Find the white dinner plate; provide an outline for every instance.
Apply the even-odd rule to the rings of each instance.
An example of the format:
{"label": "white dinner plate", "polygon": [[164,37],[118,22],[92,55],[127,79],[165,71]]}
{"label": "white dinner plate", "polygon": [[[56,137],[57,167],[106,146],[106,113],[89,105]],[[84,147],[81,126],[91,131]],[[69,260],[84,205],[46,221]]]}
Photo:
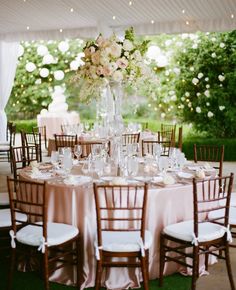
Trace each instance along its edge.
{"label": "white dinner plate", "polygon": [[194,177],[193,174],[184,172],[178,172],[177,175],[179,178],[184,178],[189,179]]}

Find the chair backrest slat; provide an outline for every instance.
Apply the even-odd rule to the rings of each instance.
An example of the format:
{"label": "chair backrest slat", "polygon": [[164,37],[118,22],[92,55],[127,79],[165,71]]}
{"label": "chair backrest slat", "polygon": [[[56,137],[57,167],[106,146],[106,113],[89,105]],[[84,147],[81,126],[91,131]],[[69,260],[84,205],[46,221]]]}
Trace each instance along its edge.
{"label": "chair backrest slat", "polygon": [[[9,178],[11,177],[7,177],[8,191],[9,192],[10,204],[12,220],[12,224],[14,232],[16,232],[16,228],[17,224],[24,224],[22,225],[31,224],[36,225],[42,227],[43,235],[47,241],[47,210],[45,190],[46,182],[41,183]],[[16,218],[16,213],[21,213],[27,215],[27,221],[25,222]]]}
{"label": "chair backrest slat", "polygon": [[224,153],[224,145],[200,145],[194,144],[194,161],[196,162],[200,161],[215,162],[219,164],[217,165],[215,165],[214,168],[219,170],[219,176],[222,176],[223,169]]}
{"label": "chair backrest slat", "polygon": [[64,134],[60,135],[58,134],[54,134],[56,150],[63,147],[70,147],[72,150],[73,153],[74,147],[77,143],[77,135],[70,135]]}
{"label": "chair backrest slat", "polygon": [[98,242],[100,246],[102,243],[102,231],[139,231],[142,238],[144,241],[145,223],[146,214],[147,191],[147,184],[133,185],[103,185],[94,183],[94,193],[96,206],[97,220],[97,226]]}
{"label": "chair backrest slat", "polygon": [[[234,176],[232,172],[231,175],[226,177],[217,177],[205,180],[199,180],[193,179],[193,189],[194,211],[194,232],[197,238],[198,232],[199,223],[210,222],[223,224],[226,228],[228,225],[229,211],[230,199],[232,190],[233,180]],[[219,209],[223,210],[222,217],[211,218],[210,212],[218,211]]]}
{"label": "chair backrest slat", "polygon": [[139,143],[140,137],[140,133],[126,133],[128,134],[123,134],[122,137],[122,144],[125,145],[135,143]]}

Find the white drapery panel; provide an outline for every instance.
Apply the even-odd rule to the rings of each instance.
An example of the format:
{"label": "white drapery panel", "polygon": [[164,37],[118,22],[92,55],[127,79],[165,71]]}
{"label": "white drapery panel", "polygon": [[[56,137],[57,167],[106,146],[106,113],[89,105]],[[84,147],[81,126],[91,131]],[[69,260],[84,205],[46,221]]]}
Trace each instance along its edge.
{"label": "white drapery panel", "polygon": [[6,115],[5,110],[4,110],[8,101],[13,85],[16,70],[17,64],[17,60],[19,44],[18,42],[0,42],[0,141],[5,141],[6,139],[6,131],[7,119]]}

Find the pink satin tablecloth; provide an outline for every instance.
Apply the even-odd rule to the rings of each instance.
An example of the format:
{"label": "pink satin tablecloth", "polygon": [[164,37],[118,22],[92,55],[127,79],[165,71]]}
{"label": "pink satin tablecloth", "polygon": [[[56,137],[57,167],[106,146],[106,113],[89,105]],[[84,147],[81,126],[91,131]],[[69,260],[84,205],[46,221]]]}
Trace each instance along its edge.
{"label": "pink satin tablecloth", "polygon": [[[94,247],[94,242],[96,239],[96,215],[92,181],[79,185],[67,185],[61,180],[48,180],[47,188],[48,206],[48,221],[60,222],[74,225],[79,228],[81,241],[81,254],[80,261],[83,265],[83,273],[84,281],[81,289],[89,287],[94,287],[95,283],[96,263]],[[148,194],[147,213],[147,221],[146,228],[153,234],[153,243],[150,249],[149,267],[150,279],[156,279],[159,275],[159,235],[163,228],[167,225],[185,220],[192,219],[193,210],[192,189],[192,184],[182,185],[184,184],[175,184],[175,185],[163,187],[154,187],[150,186]],[[104,271],[103,278],[103,285],[109,289],[126,288],[135,288],[140,286],[140,281],[142,281],[142,277],[140,269],[113,268]],[[74,284],[76,280],[76,271],[69,266],[55,272],[49,280],[69,285]],[[165,272],[165,276],[181,270],[181,268],[174,263],[166,263]],[[28,179],[26,171],[22,171],[20,176]]]}

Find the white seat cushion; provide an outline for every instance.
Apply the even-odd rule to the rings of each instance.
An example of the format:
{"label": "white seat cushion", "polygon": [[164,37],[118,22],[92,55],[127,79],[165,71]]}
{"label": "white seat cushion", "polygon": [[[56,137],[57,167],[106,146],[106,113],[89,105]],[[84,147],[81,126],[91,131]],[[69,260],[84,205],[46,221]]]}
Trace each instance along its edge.
{"label": "white seat cushion", "polygon": [[[75,237],[79,232],[78,228],[75,227],[71,225],[58,223],[48,223],[48,229],[47,227],[48,233],[48,247],[58,245],[63,243]],[[20,229],[16,234],[16,239],[21,243],[33,246],[39,246],[41,245],[43,236],[42,235],[42,227],[40,227],[32,225],[28,225]]]}
{"label": "white seat cushion", "polygon": [[[140,236],[140,232],[135,232],[129,231],[131,232],[121,231],[118,232],[114,231],[107,231],[102,232],[102,240],[103,242],[102,249],[106,251],[115,252],[133,252],[138,251],[141,249],[140,244],[141,239]],[[152,235],[149,231],[145,231],[145,242],[144,247],[145,249],[149,249],[151,245],[153,240]]]}
{"label": "white seat cushion", "polygon": [[[1,209],[0,212],[0,227],[10,227],[12,223],[11,222],[11,216],[10,209]],[[16,213],[16,218],[21,221],[24,222],[27,220],[27,216],[24,214],[20,213]]]}
{"label": "white seat cushion", "polygon": [[[236,225],[236,207],[230,207],[229,216],[229,224],[232,225]],[[213,219],[223,217],[225,212],[225,210],[223,209],[218,209],[220,210],[212,211],[209,215],[209,219]],[[218,222],[223,222],[223,220],[219,219]]]}
{"label": "white seat cushion", "polygon": [[1,192],[0,195],[0,205],[9,205],[9,196],[7,192]]}
{"label": "white seat cushion", "polygon": [[10,146],[8,145],[0,145],[0,151],[6,151],[10,150]]}
{"label": "white seat cushion", "polygon": [[0,141],[0,147],[4,145],[6,146],[10,146],[10,142],[8,141]]}
{"label": "white seat cushion", "polygon": [[[188,220],[190,221],[185,221],[178,223],[166,226],[163,231],[166,234],[171,236],[185,241],[194,242],[193,220]],[[216,224],[208,222],[204,222],[206,223],[200,223],[199,226],[199,234],[197,238],[199,243],[200,242],[210,241],[224,236],[226,230],[223,226]]]}

